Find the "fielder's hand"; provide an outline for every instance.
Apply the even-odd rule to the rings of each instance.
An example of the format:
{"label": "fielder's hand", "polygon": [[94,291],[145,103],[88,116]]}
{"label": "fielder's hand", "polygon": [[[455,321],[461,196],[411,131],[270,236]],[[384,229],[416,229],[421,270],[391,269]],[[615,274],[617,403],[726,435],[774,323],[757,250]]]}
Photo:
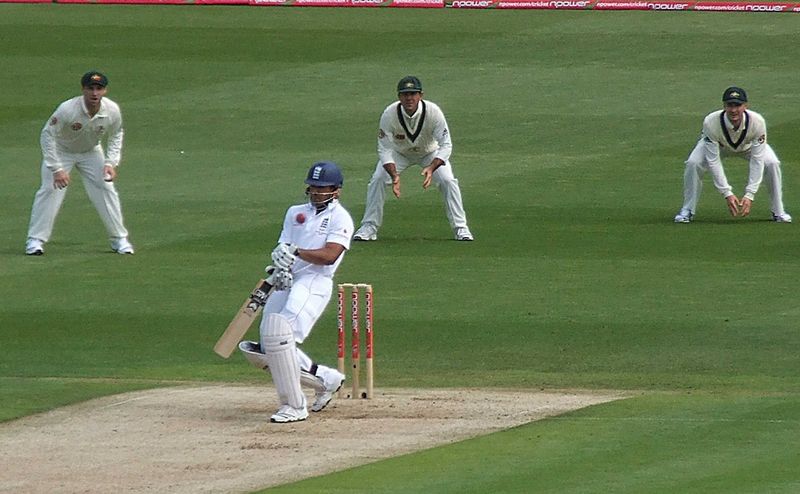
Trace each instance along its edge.
{"label": "fielder's hand", "polygon": [[424,177],[422,185],[423,189],[427,189],[430,185],[432,181],[432,176],[433,174],[432,167],[426,167],[422,169],[421,175]]}
{"label": "fielder's hand", "polygon": [[109,165],[104,165],[104,181],[108,182],[112,182],[116,177],[116,170],[113,166]]}
{"label": "fielder's hand", "polygon": [[298,249],[296,245],[292,244],[279,243],[277,247],[271,252],[271,258],[275,267],[286,271],[290,270],[296,259]]}
{"label": "fielder's hand", "polygon": [[427,167],[423,167],[421,174],[424,177],[422,187],[423,185],[423,189],[427,189],[431,185],[434,172],[441,166],[442,166],[446,163],[439,158],[434,158],[430,164]]}
{"label": "fielder's hand", "polygon": [[[731,196],[726,197],[727,204],[730,214],[735,217],[739,214],[739,205],[740,203],[738,198],[734,195],[729,195]],[[748,208],[748,214],[749,212],[749,206]]]}
{"label": "fielder's hand", "polygon": [[53,182],[54,188],[59,189],[63,189],[67,187],[70,183],[70,179],[69,175],[66,171],[62,169],[57,171],[53,173]]}
{"label": "fielder's hand", "polygon": [[400,179],[399,174],[392,179],[392,190],[394,195],[398,198],[400,198],[401,194]]}
{"label": "fielder's hand", "polygon": [[743,198],[742,198],[739,204],[740,206],[740,212],[741,216],[745,217],[749,215],[751,210],[752,202],[751,200],[745,197]]}

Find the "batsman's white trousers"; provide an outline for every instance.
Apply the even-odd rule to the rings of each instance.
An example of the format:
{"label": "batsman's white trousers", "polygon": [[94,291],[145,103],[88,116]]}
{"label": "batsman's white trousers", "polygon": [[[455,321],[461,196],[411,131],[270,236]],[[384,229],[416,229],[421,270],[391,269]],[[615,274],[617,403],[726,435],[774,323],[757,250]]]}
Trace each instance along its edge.
{"label": "batsman's white trousers", "polygon": [[[268,314],[277,313],[281,315],[290,323],[295,341],[299,345],[307,338],[330,300],[332,294],[333,280],[325,276],[317,274],[302,275],[302,272],[295,275],[293,285],[290,290],[275,291],[268,299],[264,307],[262,319],[260,325],[260,342],[263,349]],[[309,371],[314,363],[312,359],[298,347],[295,347],[296,353],[301,369]]]}
{"label": "batsman's white trousers", "polygon": [[[432,181],[443,196],[446,215],[451,228],[455,229],[467,226],[466,215],[463,206],[461,193],[458,181],[454,176],[450,162],[446,161],[444,165],[440,166],[433,174]],[[382,224],[387,185],[391,186],[391,178],[379,161],[368,185],[365,211],[361,223],[365,224],[370,223],[378,229]],[[410,166],[417,165],[421,167],[427,166],[434,158],[435,153],[431,153],[417,160],[399,154],[395,154],[396,169],[399,175]]]}
{"label": "batsman's white trousers", "polygon": [[[704,175],[709,170],[704,151],[704,141],[700,139],[685,163],[684,182],[684,202],[682,208],[695,213],[702,189],[702,180]],[[785,213],[782,197],[782,173],[779,159],[773,149],[767,144],[765,149],[764,172],[762,184],[766,187],[771,199],[771,212],[781,215]],[[742,154],[725,154],[724,157],[732,157],[737,156],[749,161],[750,157],[750,152]]]}
{"label": "batsman's white trousers", "polygon": [[[124,226],[119,197],[113,182],[103,181],[104,159],[102,148],[98,146],[88,153],[61,153],[63,170],[71,174],[73,168],[77,168],[82,177],[83,184],[87,194],[103,222],[110,239],[128,237],[128,232]],[[28,233],[28,237],[46,242],[50,239],[56,218],[64,200],[68,187],[64,189],[56,189],[53,184],[53,174],[42,162],[41,170],[41,185],[34,197]]]}

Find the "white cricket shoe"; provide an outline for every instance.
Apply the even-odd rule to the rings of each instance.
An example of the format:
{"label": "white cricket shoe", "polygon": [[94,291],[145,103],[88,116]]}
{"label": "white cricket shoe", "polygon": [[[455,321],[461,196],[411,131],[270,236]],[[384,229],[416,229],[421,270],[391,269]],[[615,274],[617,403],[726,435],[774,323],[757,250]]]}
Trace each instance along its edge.
{"label": "white cricket shoe", "polygon": [[25,251],[26,255],[32,255],[39,256],[43,255],[44,251],[44,242],[38,239],[34,238],[28,238],[26,242],[26,246]]}
{"label": "white cricket shoe", "polygon": [[353,240],[360,241],[372,241],[377,240],[377,228],[373,225],[369,223],[365,223],[357,230],[353,237]]}
{"label": "white cricket shoe", "polygon": [[132,244],[128,240],[125,236],[121,238],[118,238],[112,241],[111,246],[113,251],[119,254],[134,254],[134,248]]}
{"label": "white cricket shoe", "polygon": [[674,223],[689,223],[692,221],[693,215],[692,211],[682,208],[678,214],[674,218]]}
{"label": "white cricket shoe", "polygon": [[344,383],[345,379],[345,375],[340,373],[335,369],[331,369],[326,374],[324,379],[321,379],[325,387],[324,391],[317,392],[315,395],[315,400],[311,407],[311,412],[318,412],[324,409],[331,401],[335,393],[337,393]]}
{"label": "white cricket shoe", "polygon": [[773,213],[772,217],[773,221],[780,223],[792,223],[792,218],[788,213],[778,214]]}
{"label": "white cricket shoe", "polygon": [[474,239],[473,235],[467,227],[460,227],[456,229],[455,235],[455,239],[459,241],[473,241]]}
{"label": "white cricket shoe", "polygon": [[281,406],[277,412],[271,416],[270,421],[273,423],[286,423],[302,421],[306,419],[309,415],[307,410],[305,407],[296,409],[287,404]]}

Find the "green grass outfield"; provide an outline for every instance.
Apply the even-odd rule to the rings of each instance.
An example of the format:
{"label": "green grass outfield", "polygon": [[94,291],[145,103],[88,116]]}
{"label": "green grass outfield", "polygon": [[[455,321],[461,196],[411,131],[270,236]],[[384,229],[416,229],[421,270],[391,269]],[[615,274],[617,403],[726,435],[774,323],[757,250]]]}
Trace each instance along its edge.
{"label": "green grass outfield", "polygon": [[[795,493],[800,491],[800,405],[798,225],[771,224],[766,191],[759,193],[751,219],[729,219],[722,199],[708,182],[694,225],[672,224],[681,201],[683,161],[695,143],[703,116],[718,107],[722,90],[731,83],[748,88],[753,108],[767,116],[770,141],[783,161],[787,210],[800,215],[797,16],[790,14],[504,11],[288,8],[0,5],[2,88],[0,95],[0,420],[7,420],[96,396],[187,381],[258,382],[260,377],[239,357],[224,362],[210,349],[266,263],[287,206],[303,200],[302,178],[311,161],[328,158],[342,163],[346,178],[344,202],[358,221],[374,161],[377,120],[403,74],[420,76],[428,97],[445,108],[455,143],[454,163],[476,242],[452,242],[438,193],[418,191],[413,174],[406,174],[403,200],[389,200],[379,243],[356,244],[337,273],[339,281],[369,281],[375,286],[378,386],[630,389],[635,398],[590,408],[508,431],[270,490],[297,493],[687,493]],[[79,75],[94,67],[110,77],[109,96],[121,104],[126,122],[126,142],[118,184],[136,256],[110,254],[100,222],[76,180],[43,258],[22,256],[31,202],[39,181],[39,130],[57,103],[79,93]],[[335,311],[331,305],[305,348],[320,360],[334,361]],[[747,175],[744,161],[728,160],[728,176],[740,195]]]}

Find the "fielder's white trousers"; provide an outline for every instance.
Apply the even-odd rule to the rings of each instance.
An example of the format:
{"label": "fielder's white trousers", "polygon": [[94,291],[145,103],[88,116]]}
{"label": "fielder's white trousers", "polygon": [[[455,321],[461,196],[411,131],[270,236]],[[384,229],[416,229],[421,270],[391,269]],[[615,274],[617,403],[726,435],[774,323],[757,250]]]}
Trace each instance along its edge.
{"label": "fielder's white trousers", "polygon": [[[312,331],[314,325],[325,309],[332,295],[333,279],[317,274],[304,275],[300,273],[295,275],[294,283],[290,290],[275,291],[266,301],[260,326],[260,344],[265,348],[264,336],[267,318],[269,313],[279,313],[288,320],[291,325],[296,344],[302,344]],[[311,369],[314,362],[304,351],[296,346],[296,355],[301,368],[307,371]],[[324,372],[330,369],[319,364],[317,375],[321,375],[320,369]]]}
{"label": "fielder's white trousers", "polygon": [[[83,184],[87,194],[102,220],[110,239],[123,238],[128,236],[128,232],[124,226],[119,197],[113,182],[103,181],[104,159],[102,148],[98,146],[88,153],[61,153],[63,170],[70,174],[75,167],[80,172]],[[46,242],[50,239],[56,218],[69,188],[58,189],[53,186],[53,174],[42,162],[41,170],[41,185],[34,198],[28,232],[28,237]]]}
{"label": "fielder's white trousers", "polygon": [[[446,216],[450,225],[454,230],[461,227],[467,227],[467,220],[463,206],[461,193],[458,182],[453,173],[451,164],[448,160],[433,173],[432,180],[442,195],[444,200]],[[378,229],[382,224],[387,185],[391,186],[391,178],[379,161],[368,185],[365,211],[361,224],[370,224]],[[395,164],[398,175],[410,166],[417,165],[421,167],[426,166],[434,159],[434,152],[419,159],[411,159],[399,154],[395,154]]]}
{"label": "fielder's white trousers", "polygon": [[[709,169],[708,164],[705,158],[703,139],[700,139],[685,163],[684,180],[684,202],[682,208],[695,213],[702,189],[702,178]],[[782,197],[782,173],[779,159],[773,149],[767,143],[765,151],[764,172],[762,185],[767,188],[771,201],[771,212],[779,215],[785,213]],[[739,156],[749,161],[750,156],[749,152],[744,154],[726,154],[726,156]]]}

